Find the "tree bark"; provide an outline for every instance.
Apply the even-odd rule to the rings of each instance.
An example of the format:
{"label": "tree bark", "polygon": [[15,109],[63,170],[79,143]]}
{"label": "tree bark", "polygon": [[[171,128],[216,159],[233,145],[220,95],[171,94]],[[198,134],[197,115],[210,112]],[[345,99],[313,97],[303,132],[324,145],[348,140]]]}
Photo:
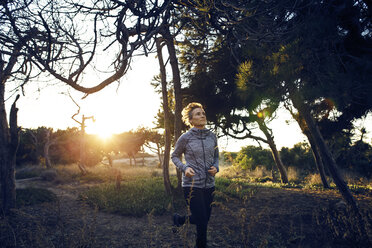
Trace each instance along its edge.
{"label": "tree bark", "polygon": [[163,163],[163,155],[161,151],[161,148],[159,143],[156,143],[157,147],[157,152],[160,165],[164,164]]}
{"label": "tree bark", "polygon": [[303,101],[301,96],[297,95],[300,93],[291,92],[291,98],[294,106],[299,112],[303,117],[305,121],[311,135],[314,139],[314,142],[326,164],[331,175],[338,189],[345,200],[352,209],[359,215],[360,215],[359,209],[356,202],[349,189],[346,183],[343,179],[339,172],[337,165],[321,134],[319,129],[312,116],[311,115],[310,111],[307,107]]}
{"label": "tree bark", "polygon": [[112,155],[108,153],[107,155],[108,163],[109,161],[109,165],[112,169],[113,165],[113,160]]}
{"label": "tree bark", "polygon": [[280,155],[277,149],[276,145],[272,136],[269,132],[268,128],[262,119],[258,118],[256,121],[258,124],[260,129],[264,134],[267,140],[269,146],[272,152],[273,158],[278,169],[280,173],[282,183],[288,183],[288,179],[287,172],[281,160]]}
{"label": "tree bark", "polygon": [[78,164],[78,166],[82,174],[84,175],[87,173],[86,164],[86,149],[85,124],[85,118],[83,114],[81,125],[80,142],[80,160]]}
{"label": "tree bark", "polygon": [[48,128],[46,131],[46,140],[44,146],[44,155],[46,168],[51,168],[52,166],[50,159],[49,150],[50,147],[54,142],[50,140],[50,131]]}
{"label": "tree bark", "polygon": [[170,116],[168,102],[168,95],[166,77],[166,72],[163,59],[162,52],[162,47],[161,40],[159,37],[156,41],[158,59],[160,68],[160,73],[162,89],[163,110],[164,114],[165,141],[165,145],[164,156],[162,165],[163,169],[163,176],[165,189],[167,194],[171,196],[172,190],[169,174],[169,167],[170,153],[171,143],[170,120]]}
{"label": "tree bark", "polygon": [[313,138],[309,132],[304,132],[308,139],[311,146],[312,151],[317,168],[318,171],[320,175],[322,183],[324,188],[330,188],[330,186],[327,180],[324,167],[322,156],[317,147],[315,142]]}
{"label": "tree bark", "polygon": [[11,209],[15,208],[16,198],[15,173],[16,157],[16,153],[18,149],[19,139],[18,132],[19,134],[19,129],[17,125],[17,111],[16,102],[19,98],[18,94],[14,102],[11,107],[10,115],[10,119],[9,126],[6,118],[6,114],[4,98],[5,89],[4,84],[0,83],[0,111],[1,115],[0,126],[0,154],[1,178],[2,208],[5,214],[8,214]]}
{"label": "tree bark", "polygon": [[307,137],[311,147],[315,163],[320,176],[324,188],[330,188],[329,184],[326,177],[323,160],[322,155],[318,149],[314,140],[314,139],[309,131],[309,130],[305,123],[303,116],[299,114],[295,115],[290,109],[288,109],[290,112],[292,116],[297,122],[299,126],[302,131],[306,136]]}
{"label": "tree bark", "polygon": [[132,153],[132,155],[134,162],[134,166],[137,167],[137,161],[135,157],[135,153]]}
{"label": "tree bark", "polygon": [[[181,82],[180,73],[178,65],[178,60],[176,55],[176,51],[174,43],[174,38],[171,34],[168,26],[164,29],[163,36],[166,41],[169,55],[170,63],[172,71],[173,79],[172,78],[174,90],[175,106],[174,132],[174,141],[176,142],[181,135],[182,127],[182,103]],[[177,186],[180,190],[182,182],[182,172],[176,168],[177,174],[178,184]]]}

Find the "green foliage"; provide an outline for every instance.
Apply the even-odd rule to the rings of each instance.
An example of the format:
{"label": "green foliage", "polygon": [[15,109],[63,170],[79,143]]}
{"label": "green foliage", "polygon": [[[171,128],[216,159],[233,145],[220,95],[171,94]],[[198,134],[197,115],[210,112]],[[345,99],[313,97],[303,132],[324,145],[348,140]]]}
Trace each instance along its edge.
{"label": "green foliage", "polygon": [[280,151],[280,155],[283,163],[287,166],[289,166],[297,168],[304,173],[315,172],[316,168],[313,156],[311,149],[307,143],[296,143],[293,148],[291,148],[283,147]]}
{"label": "green foliage", "polygon": [[231,164],[233,163],[236,158],[238,154],[237,152],[232,152],[222,151],[220,155],[220,159],[222,156],[223,161],[228,162]]}
{"label": "green foliage", "polygon": [[17,207],[33,205],[42,203],[47,202],[53,202],[57,200],[57,196],[52,192],[49,190],[42,188],[34,188],[30,187],[32,188],[17,189],[16,192],[17,197],[16,199],[16,203]]}
{"label": "green foliage", "polygon": [[82,199],[91,205],[108,212],[132,216],[142,216],[151,212],[157,215],[165,212],[171,206],[171,197],[167,196],[164,187],[162,178],[156,177],[151,177],[153,178],[131,180],[131,181],[122,182],[119,191],[114,184],[106,184],[94,187],[90,189],[86,192],[80,195],[81,200]]}
{"label": "green foliage", "polygon": [[216,200],[223,200],[223,201],[227,199],[226,196],[232,197],[240,199],[246,199],[253,195],[255,192],[256,187],[252,186],[252,185],[247,183],[247,182],[236,180],[224,178],[216,178],[215,184],[216,190],[215,197],[216,195]]}
{"label": "green foliage", "polygon": [[47,140],[46,138],[48,130],[50,133],[49,140],[52,144],[49,150],[51,160],[53,164],[70,164],[78,161],[79,157],[79,130],[76,128],[68,128],[65,130],[60,130],[54,131],[50,128],[40,127],[36,129],[23,129],[20,133],[20,141],[19,148],[17,154],[17,165],[36,164],[43,164],[43,148]]}
{"label": "green foliage", "polygon": [[266,149],[262,149],[261,147],[251,146],[247,146],[242,148],[241,149],[235,159],[235,164],[239,165],[241,168],[250,170],[254,170],[257,166],[261,165],[270,170],[271,170],[274,165],[274,162],[270,150]]}
{"label": "green foliage", "polygon": [[368,178],[372,178],[372,147],[370,144],[366,143],[360,140],[351,145],[340,149],[340,154],[337,158],[337,162],[341,167],[350,171],[353,171],[359,174]]}

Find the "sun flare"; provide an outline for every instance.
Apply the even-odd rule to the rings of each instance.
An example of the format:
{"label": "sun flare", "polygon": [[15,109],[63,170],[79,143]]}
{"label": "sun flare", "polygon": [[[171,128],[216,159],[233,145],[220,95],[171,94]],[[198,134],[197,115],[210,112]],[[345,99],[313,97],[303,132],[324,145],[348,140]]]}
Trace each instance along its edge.
{"label": "sun flare", "polygon": [[98,121],[94,122],[96,123],[92,123],[89,125],[87,125],[86,129],[87,133],[92,134],[98,135],[101,139],[106,140],[110,139],[113,135],[115,133],[113,128],[108,124],[103,123]]}

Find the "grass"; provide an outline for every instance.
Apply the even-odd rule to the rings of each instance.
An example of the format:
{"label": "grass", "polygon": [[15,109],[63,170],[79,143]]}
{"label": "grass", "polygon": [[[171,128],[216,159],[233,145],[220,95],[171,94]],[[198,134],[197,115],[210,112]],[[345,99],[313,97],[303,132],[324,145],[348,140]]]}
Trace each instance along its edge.
{"label": "grass", "polygon": [[[101,165],[94,168],[90,168],[88,174],[84,175],[79,174],[76,167],[65,167],[64,170],[76,175],[76,179],[83,183],[93,183],[98,184],[80,195],[80,199],[84,200],[90,205],[98,208],[103,211],[128,216],[143,216],[150,213],[157,215],[165,214],[165,212],[184,207],[184,202],[182,198],[182,193],[175,194],[175,199],[165,193],[160,169],[153,167],[135,167],[125,164],[117,165],[112,168]],[[250,174],[249,172],[239,172],[238,168],[227,167],[216,178],[216,185],[215,200],[222,202],[226,202],[230,197],[242,200],[248,200],[260,188],[290,188],[313,190],[324,190],[319,183],[319,177],[312,175],[308,176],[305,181],[298,183],[295,170],[291,170],[290,174],[292,178],[291,182],[286,184],[273,182],[268,172],[261,168],[258,168]],[[351,185],[350,188],[354,193],[367,194],[372,192],[371,187],[360,185]],[[121,174],[121,187],[117,190],[116,183],[117,174]],[[172,176],[173,185],[176,185],[176,177]],[[233,178],[229,173],[233,172]],[[334,184],[331,190],[335,189]],[[262,177],[254,177],[258,175]],[[240,177],[235,174],[241,175]]]}
{"label": "grass", "polygon": [[150,213],[156,215],[160,215],[172,209],[172,197],[167,195],[164,189],[163,179],[159,177],[146,178],[148,179],[139,178],[121,183],[120,189],[117,189],[115,184],[109,183],[96,186],[81,194],[80,198],[88,203],[88,204],[106,212],[114,213],[122,215],[133,216],[143,216]]}
{"label": "grass", "polygon": [[38,166],[26,166],[21,168],[17,168],[16,170],[15,177],[17,179],[24,179],[36,177],[39,177],[41,173],[44,169],[42,167]]}
{"label": "grass", "polygon": [[46,202],[54,202],[57,200],[57,196],[52,192],[46,189],[40,188],[36,188],[30,187],[32,188],[17,189],[16,192],[16,203],[17,207],[34,205]]}
{"label": "grass", "polygon": [[[349,214],[341,212],[331,212],[327,206],[329,196],[333,197],[334,187],[329,192],[320,192],[321,186],[317,177],[312,175],[308,176],[307,180],[297,183],[299,174],[291,173],[293,177],[290,184],[274,183],[271,179],[271,173],[260,168],[252,172],[239,170],[239,168],[225,167],[217,175],[215,197],[216,209],[213,214],[218,214],[218,218],[213,218],[212,233],[219,233],[214,237],[220,237],[217,244],[226,244],[226,247],[300,247],[302,242],[317,245],[315,236],[310,237],[306,235],[320,235],[315,230],[320,227],[325,237],[319,237],[322,241],[331,239],[349,242],[357,241],[359,245],[363,243],[356,228],[356,222]],[[124,163],[115,164],[113,168],[103,165],[99,165],[93,168],[88,168],[89,174],[81,175],[77,165],[61,166],[56,166],[57,176],[54,182],[64,184],[68,188],[82,185],[79,199],[87,203],[95,209],[120,215],[140,217],[147,215],[152,232],[148,231],[152,236],[151,241],[158,246],[171,241],[167,238],[159,239],[159,235],[163,232],[169,234],[169,227],[161,227],[155,226],[163,214],[167,215],[179,209],[185,209],[185,203],[182,192],[177,192],[173,199],[165,194],[161,170],[153,166],[130,166]],[[45,205],[36,205],[42,202],[53,201],[53,197],[37,189],[28,189],[18,194],[19,205],[29,206],[33,204],[41,210]],[[368,195],[371,191],[371,184],[350,184],[350,188],[354,193]],[[311,217],[315,208],[321,209],[317,216],[318,223],[312,223],[300,224],[304,214]],[[194,235],[189,227],[184,233],[179,233],[181,240],[191,241]],[[94,241],[87,241],[84,235],[88,235],[84,225],[81,239],[75,239],[88,247]],[[18,225],[20,219],[26,218],[22,215],[19,219],[14,220],[13,226],[25,232],[29,229]],[[62,220],[56,221],[58,233],[63,233],[65,228]],[[34,241],[39,245],[50,229],[46,229],[38,236],[41,241]],[[9,224],[0,221],[0,229],[7,230]],[[171,175],[172,184],[176,185],[175,173],[172,168]],[[120,189],[115,185],[118,174],[121,178]],[[12,232],[3,238],[0,234],[0,242],[8,237],[11,243]],[[370,215],[365,214],[367,223],[371,221]],[[321,196],[322,200],[318,201],[312,195]],[[305,191],[291,190],[291,188],[307,189]],[[348,237],[340,236],[346,229]],[[271,188],[285,188],[285,190],[269,190]],[[34,218],[28,221],[34,226]],[[69,235],[63,234],[60,238],[63,239]],[[139,238],[148,239],[141,234]],[[219,227],[223,221],[223,230]],[[93,227],[91,235],[95,237]],[[41,228],[45,223],[39,223]],[[312,229],[303,231],[302,228]],[[302,210],[297,211],[296,206]],[[313,194],[313,190],[318,192]]]}

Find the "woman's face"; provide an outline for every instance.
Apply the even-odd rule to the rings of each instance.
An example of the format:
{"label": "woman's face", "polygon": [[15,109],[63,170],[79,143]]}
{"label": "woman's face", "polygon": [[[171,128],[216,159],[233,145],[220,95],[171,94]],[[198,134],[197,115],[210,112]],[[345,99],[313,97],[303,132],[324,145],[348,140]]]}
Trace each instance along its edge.
{"label": "woman's face", "polygon": [[192,111],[192,120],[191,118],[190,123],[195,127],[200,128],[204,128],[204,125],[205,127],[207,121],[205,111],[201,108],[197,108]]}

